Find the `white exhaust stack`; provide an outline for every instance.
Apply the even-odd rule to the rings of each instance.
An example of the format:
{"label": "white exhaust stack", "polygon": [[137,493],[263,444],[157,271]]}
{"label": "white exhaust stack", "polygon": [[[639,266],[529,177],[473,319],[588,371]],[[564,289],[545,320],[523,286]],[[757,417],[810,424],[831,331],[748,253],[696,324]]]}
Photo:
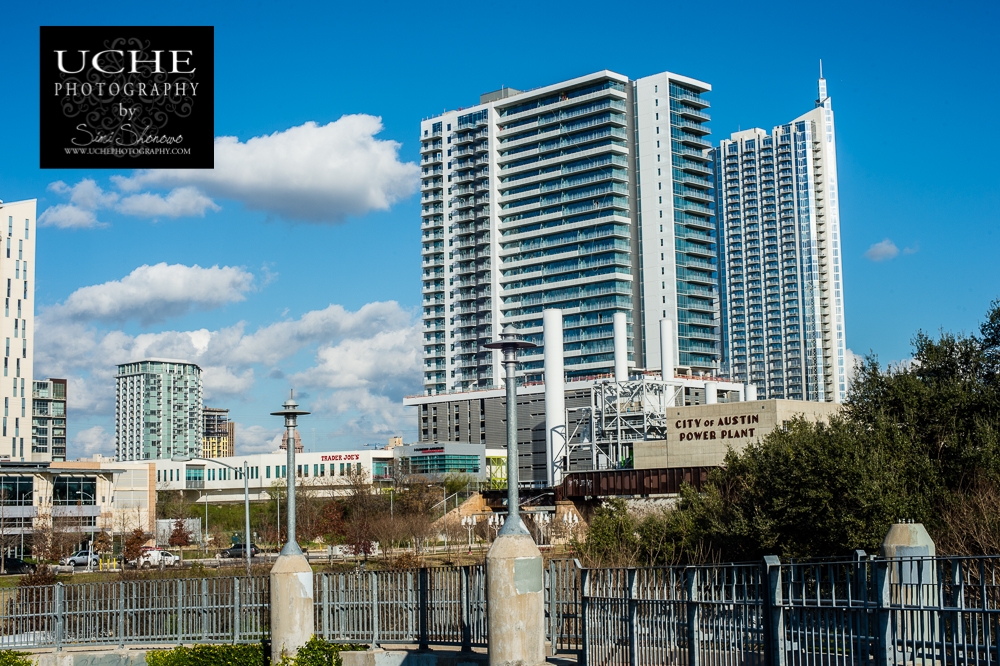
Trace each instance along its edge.
{"label": "white exhaust stack", "polygon": [[751,384],[747,384],[745,389],[746,401],[757,401],[757,391],[756,386]]}
{"label": "white exhaust stack", "polygon": [[710,381],[704,383],[705,399],[705,404],[717,404],[718,400],[718,382]]}
{"label": "white exhaust stack", "polygon": [[629,377],[627,355],[627,324],[625,312],[615,312],[613,315],[613,337],[614,359],[614,369],[615,381],[620,383],[628,381]]}
{"label": "white exhaust stack", "polygon": [[563,315],[560,309],[545,309],[543,313],[543,323],[545,406],[546,450],[548,464],[547,479],[549,487],[554,487],[562,482],[562,459],[566,454],[566,437],[563,346]]}
{"label": "white exhaust stack", "polygon": [[663,381],[672,380],[675,376],[674,355],[676,333],[673,321],[668,319],[660,319],[660,340],[661,372]]}

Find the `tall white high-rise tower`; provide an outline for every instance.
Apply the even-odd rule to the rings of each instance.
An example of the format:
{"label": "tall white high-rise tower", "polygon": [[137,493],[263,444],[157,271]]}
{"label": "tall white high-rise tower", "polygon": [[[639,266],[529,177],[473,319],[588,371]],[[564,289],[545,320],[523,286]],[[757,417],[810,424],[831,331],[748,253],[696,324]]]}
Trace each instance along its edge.
{"label": "tall white high-rise tower", "polygon": [[770,132],[755,128],[734,133],[715,150],[719,229],[722,240],[722,315],[725,370],[735,381],[755,384],[761,397],[841,402],[846,396],[846,353],[836,153],[833,111],[822,71],[816,108]]}
{"label": "tall white high-rise tower", "polygon": [[37,462],[52,461],[52,451],[47,443],[32,444],[32,407],[34,339],[33,278],[35,243],[36,199],[0,204],[0,220],[4,222],[2,246],[0,250],[0,288],[5,289],[4,298],[3,336],[4,342],[3,377],[0,383],[0,397],[3,401],[2,437],[0,441],[0,459],[23,462]]}
{"label": "tall white high-rise tower", "polygon": [[607,375],[614,369],[613,319],[626,317],[628,366],[659,369],[659,320],[668,318],[677,328],[677,356],[670,365],[715,375],[721,360],[717,245],[707,109],[709,84],[667,72],[635,80],[606,70],[525,92],[506,88],[482,96],[476,106],[430,118],[421,122],[424,386],[427,394],[501,386],[499,353],[482,349],[508,324],[539,347],[525,354],[518,373],[527,381],[542,380],[542,311],[552,307],[563,311],[565,375],[568,380]]}

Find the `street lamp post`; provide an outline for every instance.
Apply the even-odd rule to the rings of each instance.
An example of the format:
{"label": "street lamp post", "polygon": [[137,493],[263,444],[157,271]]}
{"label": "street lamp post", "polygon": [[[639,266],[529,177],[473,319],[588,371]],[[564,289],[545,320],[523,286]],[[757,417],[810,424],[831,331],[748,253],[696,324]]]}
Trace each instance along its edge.
{"label": "street lamp post", "polygon": [[295,463],[295,434],[298,416],[310,413],[299,409],[293,394],[283,404],[283,409],[271,414],[284,418],[287,440],[287,466],[286,470],[287,490],[286,510],[287,524],[287,539],[270,573],[271,607],[271,653],[272,663],[280,663],[285,656],[292,657],[312,638],[315,632],[313,589],[313,573],[308,561],[298,544],[296,532]]}
{"label": "street lamp post", "polygon": [[287,519],[286,536],[287,540],[281,551],[280,555],[301,555],[302,551],[297,542],[296,531],[295,465],[295,451],[294,438],[297,425],[297,416],[302,415],[309,415],[308,411],[300,410],[292,395],[283,405],[283,409],[270,414],[283,417],[287,435],[287,463],[286,478],[287,490],[286,511]]}
{"label": "street lamp post", "polygon": [[506,377],[507,449],[508,515],[500,534],[529,534],[519,514],[518,457],[517,427],[516,366],[516,350],[535,348],[535,343],[518,340],[512,326],[508,325],[504,329],[499,341],[486,344],[483,348],[502,351]]}
{"label": "street lamp post", "polygon": [[519,514],[517,418],[516,367],[516,350],[536,347],[533,343],[517,339],[514,328],[509,325],[504,328],[499,341],[486,344],[484,348],[502,351],[506,377],[508,515],[487,555],[487,608],[490,636],[488,653],[490,666],[505,666],[509,664],[539,665],[546,662],[544,647],[545,640],[543,566],[541,554]]}
{"label": "street lamp post", "polygon": [[476,526],[477,522],[477,516],[475,515],[463,517],[461,522],[463,527],[467,528],[468,536],[468,549],[470,555],[472,551],[472,533]]}
{"label": "street lamp post", "polygon": [[[244,551],[248,576],[250,567],[251,556],[250,529],[249,492],[248,482],[249,474],[248,460],[244,460],[242,469],[244,486],[245,522]],[[199,460],[219,465],[234,471],[240,471],[240,468],[222,462],[216,459],[207,458],[183,454],[175,454],[170,459],[175,462],[189,462],[193,460]],[[207,495],[206,493],[206,530],[207,528]]]}
{"label": "street lamp post", "polygon": [[577,514],[568,512],[563,514],[563,521],[565,529],[568,531],[571,542],[572,541],[576,528],[579,522],[579,518]]}
{"label": "street lamp post", "polygon": [[499,531],[504,523],[504,517],[498,514],[494,513],[489,516],[488,523],[493,533],[493,539],[495,540]]}
{"label": "street lamp post", "polygon": [[542,543],[548,541],[551,546],[551,540],[549,537],[549,530],[552,518],[551,514],[547,513],[539,513],[534,515],[539,531],[539,538]]}

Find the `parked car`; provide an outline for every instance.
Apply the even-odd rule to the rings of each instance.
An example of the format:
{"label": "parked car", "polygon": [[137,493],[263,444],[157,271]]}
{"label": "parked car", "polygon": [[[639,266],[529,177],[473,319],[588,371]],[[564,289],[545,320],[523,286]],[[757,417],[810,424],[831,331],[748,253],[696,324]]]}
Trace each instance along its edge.
{"label": "parked car", "polygon": [[142,551],[138,559],[128,563],[137,568],[167,567],[172,566],[176,566],[180,564],[180,558],[169,552],[158,548],[146,547]]}
{"label": "parked car", "polygon": [[35,564],[29,563],[19,558],[5,557],[4,560],[4,569],[7,574],[14,574],[21,575],[34,572],[36,568]]}
{"label": "parked car", "polygon": [[87,566],[89,556],[92,566],[97,566],[99,559],[98,554],[89,552],[86,550],[82,550],[60,560],[60,564],[66,566]]}
{"label": "parked car", "polygon": [[[245,558],[245,546],[241,544],[232,546],[228,549],[222,551],[218,556],[220,558]],[[250,544],[251,557],[258,555],[260,551],[256,544]]]}

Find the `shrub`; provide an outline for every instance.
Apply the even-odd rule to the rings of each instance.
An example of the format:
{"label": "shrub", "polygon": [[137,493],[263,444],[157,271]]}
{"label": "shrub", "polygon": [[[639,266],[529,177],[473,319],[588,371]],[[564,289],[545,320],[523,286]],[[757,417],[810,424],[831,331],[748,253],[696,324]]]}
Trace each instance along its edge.
{"label": "shrub", "polygon": [[5,650],[0,652],[0,666],[33,666],[32,663],[28,657],[28,653]]}
{"label": "shrub", "polygon": [[23,575],[19,578],[18,587],[29,587],[51,585],[56,583],[57,579],[55,574],[50,567],[43,563],[37,565],[34,571]]}
{"label": "shrub", "polygon": [[282,664],[289,666],[342,666],[342,661],[338,653],[345,651],[367,650],[368,645],[340,644],[330,643],[314,635],[306,645],[300,648],[295,658],[290,660],[283,659]]}
{"label": "shrub", "polygon": [[[270,666],[270,655],[262,644],[242,645],[220,645],[199,645],[192,647],[179,647],[168,650],[148,652],[146,656],[146,666]],[[294,658],[285,657],[281,662],[282,666],[341,666],[340,652],[345,651],[365,650],[368,646],[334,644],[314,636],[306,645],[302,647]],[[0,659],[0,666],[29,666],[29,662],[5,662]]]}
{"label": "shrub", "polygon": [[250,645],[198,645],[190,648],[181,646],[170,650],[148,652],[146,656],[146,666],[267,666],[270,662],[269,655],[265,653],[262,644],[252,644]]}

